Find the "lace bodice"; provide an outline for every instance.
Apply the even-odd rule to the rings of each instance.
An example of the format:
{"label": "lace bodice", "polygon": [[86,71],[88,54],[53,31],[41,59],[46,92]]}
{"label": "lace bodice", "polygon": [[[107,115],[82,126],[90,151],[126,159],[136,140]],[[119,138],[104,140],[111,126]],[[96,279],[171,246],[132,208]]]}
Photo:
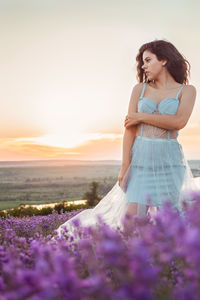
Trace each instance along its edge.
{"label": "lace bodice", "polygon": [[[177,138],[178,136],[178,130],[169,130],[162,128],[161,128],[151,125],[143,123],[140,123],[137,127],[137,129],[136,136],[140,136],[143,135],[144,137],[159,138],[168,138],[168,131],[169,133],[169,137],[173,139]],[[157,111],[156,111],[152,114],[161,114]]]}

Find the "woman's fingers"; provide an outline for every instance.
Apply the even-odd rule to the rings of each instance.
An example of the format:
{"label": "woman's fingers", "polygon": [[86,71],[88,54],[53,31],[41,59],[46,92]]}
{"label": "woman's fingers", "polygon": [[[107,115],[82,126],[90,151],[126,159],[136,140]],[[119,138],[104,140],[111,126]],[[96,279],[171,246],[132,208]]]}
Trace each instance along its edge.
{"label": "woman's fingers", "polygon": [[133,121],[134,120],[130,117],[126,116],[124,123],[124,125],[126,128],[132,125]]}
{"label": "woman's fingers", "polygon": [[122,177],[118,177],[118,182],[119,186],[120,186],[122,179]]}
{"label": "woman's fingers", "polygon": [[127,120],[129,119],[125,120],[124,125],[125,127],[130,126],[129,122],[131,121]]}
{"label": "woman's fingers", "polygon": [[138,118],[138,113],[134,113],[130,116],[127,115],[124,122],[124,126],[127,127],[133,126],[138,124],[140,122]]}
{"label": "woman's fingers", "polygon": [[131,126],[132,125],[127,122],[123,125],[127,128]]}

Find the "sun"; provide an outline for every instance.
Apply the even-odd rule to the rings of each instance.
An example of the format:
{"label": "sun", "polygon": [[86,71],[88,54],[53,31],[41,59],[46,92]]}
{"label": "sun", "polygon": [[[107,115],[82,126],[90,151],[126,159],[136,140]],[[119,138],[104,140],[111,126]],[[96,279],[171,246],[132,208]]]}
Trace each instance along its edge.
{"label": "sun", "polygon": [[35,144],[50,146],[64,148],[69,148],[69,149],[77,147],[81,145],[86,144],[92,140],[111,139],[121,138],[121,134],[113,134],[93,133],[76,133],[72,134],[70,131],[70,135],[58,134],[47,134],[39,137],[23,138],[16,139],[20,142],[27,142]]}
{"label": "sun", "polygon": [[73,135],[72,134],[68,135],[52,134],[47,134],[39,137],[23,138],[18,139],[18,141],[25,142],[25,141],[28,142],[41,145],[45,145],[50,146],[64,148],[74,148],[80,145],[85,143],[87,140],[87,138],[80,134],[77,134],[77,133]]}

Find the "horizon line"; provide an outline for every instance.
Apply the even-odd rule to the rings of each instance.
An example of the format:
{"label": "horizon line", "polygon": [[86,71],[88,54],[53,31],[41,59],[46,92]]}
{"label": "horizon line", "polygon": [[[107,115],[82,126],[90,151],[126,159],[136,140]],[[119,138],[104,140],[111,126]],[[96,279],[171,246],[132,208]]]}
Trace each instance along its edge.
{"label": "horizon line", "polygon": [[[0,161],[0,163],[6,163],[13,162],[11,163],[18,162],[36,162],[47,161],[51,162],[64,161],[73,161],[78,162],[78,161],[82,162],[91,161],[93,162],[98,161],[121,161],[121,159],[93,159],[95,160],[89,159],[91,160],[85,159],[36,159],[30,160],[30,159],[28,160],[12,160],[4,161]],[[200,158],[198,159],[187,159],[188,161],[191,160],[200,160]]]}

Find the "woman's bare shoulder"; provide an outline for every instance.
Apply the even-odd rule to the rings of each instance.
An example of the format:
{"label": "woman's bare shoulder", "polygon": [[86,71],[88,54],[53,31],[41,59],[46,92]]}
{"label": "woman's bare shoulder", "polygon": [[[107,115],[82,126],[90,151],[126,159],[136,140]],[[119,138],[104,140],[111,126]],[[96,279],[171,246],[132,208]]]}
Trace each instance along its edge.
{"label": "woman's bare shoulder", "polygon": [[137,112],[137,104],[139,100],[140,95],[142,90],[143,83],[138,83],[134,85],[132,91],[129,103],[128,113],[129,115],[133,112]]}
{"label": "woman's bare shoulder", "polygon": [[185,102],[186,104],[188,101],[188,97],[190,100],[190,104],[192,100],[194,102],[195,102],[197,91],[196,92],[196,87],[193,85],[187,84],[189,85],[185,85],[183,89],[182,88],[180,98],[181,102]]}
{"label": "woman's bare shoulder", "polygon": [[183,91],[186,90],[184,91],[196,92],[196,87],[194,85],[188,84],[186,86],[185,84]]}
{"label": "woman's bare shoulder", "polygon": [[187,85],[186,84],[182,90],[182,96],[185,95],[190,96],[195,95],[196,97],[196,87],[194,85],[188,84]]}
{"label": "woman's bare shoulder", "polygon": [[138,83],[133,86],[133,91],[138,94],[141,93],[144,83],[142,82]]}
{"label": "woman's bare shoulder", "polygon": [[134,87],[139,89],[143,87],[144,83],[142,82],[140,82],[136,84],[135,83]]}

